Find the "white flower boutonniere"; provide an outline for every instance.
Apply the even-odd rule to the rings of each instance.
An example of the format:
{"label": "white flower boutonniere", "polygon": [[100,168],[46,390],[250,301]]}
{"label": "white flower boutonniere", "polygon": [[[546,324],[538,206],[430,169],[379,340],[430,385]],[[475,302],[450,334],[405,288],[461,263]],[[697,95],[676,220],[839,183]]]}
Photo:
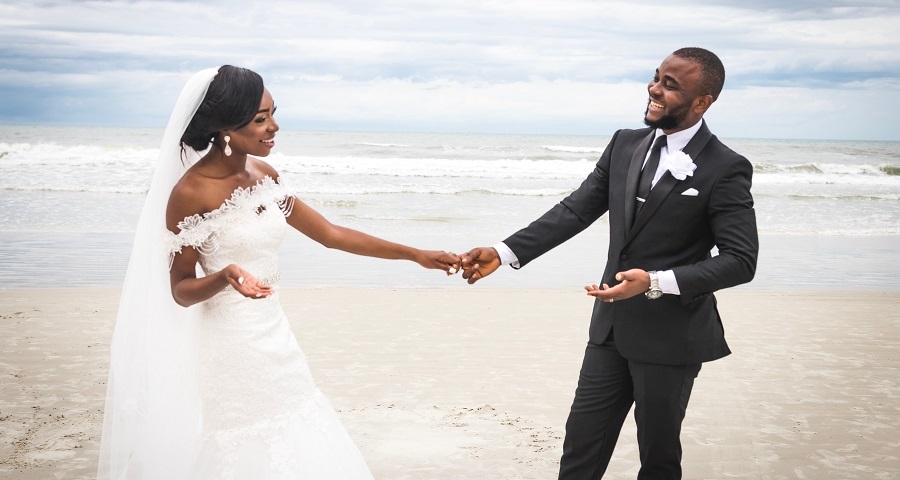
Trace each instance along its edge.
{"label": "white flower boutonniere", "polygon": [[692,176],[694,171],[697,167],[693,162],[691,157],[687,154],[680,150],[667,154],[662,160],[662,164],[664,168],[670,172],[672,176],[678,180],[683,180],[688,176]]}

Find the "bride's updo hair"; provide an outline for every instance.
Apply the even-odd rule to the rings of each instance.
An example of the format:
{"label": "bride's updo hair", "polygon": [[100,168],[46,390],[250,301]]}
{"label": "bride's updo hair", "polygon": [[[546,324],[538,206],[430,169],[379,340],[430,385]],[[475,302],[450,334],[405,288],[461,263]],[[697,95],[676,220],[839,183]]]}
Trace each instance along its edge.
{"label": "bride's updo hair", "polygon": [[219,131],[238,129],[248,124],[258,112],[264,91],[263,78],[258,74],[248,69],[229,65],[220,67],[196,113],[193,117],[181,138],[182,144],[201,152],[207,149]]}

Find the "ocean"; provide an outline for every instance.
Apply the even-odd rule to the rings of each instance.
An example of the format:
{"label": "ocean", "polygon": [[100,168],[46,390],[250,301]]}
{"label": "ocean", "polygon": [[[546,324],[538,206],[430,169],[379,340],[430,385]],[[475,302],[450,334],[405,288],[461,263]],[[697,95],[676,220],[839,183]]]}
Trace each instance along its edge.
{"label": "ocean", "polygon": [[[611,137],[607,136],[517,135],[368,132],[306,132],[281,130],[273,154],[267,158],[304,201],[335,223],[422,248],[461,252],[476,246],[490,246],[529,223],[577,187],[591,170]],[[163,129],[0,125],[0,288],[119,286],[124,276],[137,219],[151,176]],[[755,281],[739,288],[792,289],[900,289],[900,142],[746,139],[722,139],[727,145],[749,159],[754,167],[753,191],[761,239],[760,263]],[[573,288],[595,282],[604,268],[608,229],[605,216],[578,236],[519,271],[503,269],[474,287],[409,263],[364,258],[329,250],[298,234],[289,236],[282,250],[282,285],[309,287],[360,286],[447,288]]]}

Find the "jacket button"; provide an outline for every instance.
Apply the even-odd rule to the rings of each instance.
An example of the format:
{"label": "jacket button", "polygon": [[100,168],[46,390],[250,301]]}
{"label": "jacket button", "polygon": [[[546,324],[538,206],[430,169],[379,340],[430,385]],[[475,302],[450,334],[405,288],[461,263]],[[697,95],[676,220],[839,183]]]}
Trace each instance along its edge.
{"label": "jacket button", "polygon": [[626,254],[622,254],[620,258],[622,259],[620,260],[627,261],[628,259],[628,255]]}

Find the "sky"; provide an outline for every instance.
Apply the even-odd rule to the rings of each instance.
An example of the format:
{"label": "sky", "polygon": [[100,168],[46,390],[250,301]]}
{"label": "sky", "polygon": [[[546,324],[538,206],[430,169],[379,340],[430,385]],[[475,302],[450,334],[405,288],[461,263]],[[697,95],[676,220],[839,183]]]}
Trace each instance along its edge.
{"label": "sky", "polygon": [[618,128],[639,128],[647,102],[646,85],[665,56],[678,48],[695,45],[715,52],[726,66],[725,90],[705,116],[713,132],[728,138],[791,138],[900,141],[900,122],[895,112],[900,100],[900,0],[735,0],[620,2],[597,0],[404,0],[240,1],[2,0],[0,10],[0,124],[32,124],[163,127],[182,85],[194,71],[229,63],[260,72],[277,105],[281,129],[610,135]]}

